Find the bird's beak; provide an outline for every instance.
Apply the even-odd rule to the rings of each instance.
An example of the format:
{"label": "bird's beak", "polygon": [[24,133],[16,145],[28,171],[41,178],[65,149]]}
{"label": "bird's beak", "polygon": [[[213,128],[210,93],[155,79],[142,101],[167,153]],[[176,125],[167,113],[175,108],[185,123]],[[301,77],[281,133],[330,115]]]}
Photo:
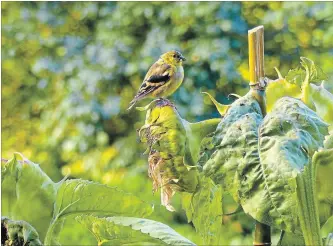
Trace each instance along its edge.
{"label": "bird's beak", "polygon": [[186,58],[183,56],[182,56],[179,58],[183,61],[186,61]]}

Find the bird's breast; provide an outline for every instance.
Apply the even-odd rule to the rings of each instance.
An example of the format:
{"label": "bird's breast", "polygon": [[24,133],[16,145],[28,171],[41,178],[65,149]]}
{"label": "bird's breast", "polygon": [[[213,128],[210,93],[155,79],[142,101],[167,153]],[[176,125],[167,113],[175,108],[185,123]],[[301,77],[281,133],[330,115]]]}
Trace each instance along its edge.
{"label": "bird's breast", "polygon": [[153,92],[153,96],[158,97],[167,97],[174,93],[178,88],[181,84],[183,80],[184,76],[184,71],[182,67],[174,67],[175,71],[171,76],[169,81],[164,85],[159,88],[155,91]]}
{"label": "bird's breast", "polygon": [[168,96],[174,93],[182,83],[182,82],[184,78],[184,72],[183,67],[177,67],[175,72],[171,79],[170,83],[168,83],[168,89],[162,94],[166,94],[163,96]]}
{"label": "bird's breast", "polygon": [[184,70],[182,66],[176,68],[175,79],[180,80],[180,84],[183,80],[184,76]]}

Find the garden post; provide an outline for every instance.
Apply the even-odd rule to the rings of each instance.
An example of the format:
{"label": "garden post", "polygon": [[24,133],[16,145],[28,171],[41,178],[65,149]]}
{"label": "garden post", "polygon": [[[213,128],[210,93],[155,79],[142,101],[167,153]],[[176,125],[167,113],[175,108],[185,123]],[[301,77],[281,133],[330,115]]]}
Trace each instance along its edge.
{"label": "garden post", "polygon": [[[262,112],[263,116],[267,115],[266,114],[266,108],[265,91],[266,83],[264,77],[264,26],[259,26],[248,31],[249,58],[250,87],[251,87],[252,94],[257,100],[260,105]],[[256,220],[255,228],[255,232],[253,245],[257,246],[266,245],[271,245],[271,235],[270,226],[261,223]]]}

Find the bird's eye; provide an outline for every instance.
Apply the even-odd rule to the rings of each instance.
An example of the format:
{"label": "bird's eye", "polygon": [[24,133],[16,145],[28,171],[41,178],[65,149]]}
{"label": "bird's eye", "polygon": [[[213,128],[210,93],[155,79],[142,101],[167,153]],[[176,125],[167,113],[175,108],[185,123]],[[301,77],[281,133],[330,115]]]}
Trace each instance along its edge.
{"label": "bird's eye", "polygon": [[172,56],[175,58],[178,56],[176,54]]}

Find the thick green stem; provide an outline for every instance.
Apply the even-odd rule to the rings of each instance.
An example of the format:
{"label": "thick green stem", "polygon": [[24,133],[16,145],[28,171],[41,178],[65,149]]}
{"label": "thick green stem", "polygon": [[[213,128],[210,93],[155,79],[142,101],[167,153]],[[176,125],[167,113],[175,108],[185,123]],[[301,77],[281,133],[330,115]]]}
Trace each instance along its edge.
{"label": "thick green stem", "polygon": [[265,117],[267,112],[266,109],[266,95],[265,90],[263,90],[255,89],[251,88],[250,92],[253,98],[255,98],[259,104],[263,117]]}
{"label": "thick green stem", "polygon": [[255,233],[253,245],[256,246],[271,245],[271,231],[270,226],[263,224],[257,221],[256,222],[255,229]]}
{"label": "thick green stem", "polygon": [[316,166],[311,162],[305,169],[302,174],[297,177],[297,191],[298,207],[300,224],[304,239],[306,245],[316,245],[320,246],[323,245],[321,237],[318,207],[316,197]]}

